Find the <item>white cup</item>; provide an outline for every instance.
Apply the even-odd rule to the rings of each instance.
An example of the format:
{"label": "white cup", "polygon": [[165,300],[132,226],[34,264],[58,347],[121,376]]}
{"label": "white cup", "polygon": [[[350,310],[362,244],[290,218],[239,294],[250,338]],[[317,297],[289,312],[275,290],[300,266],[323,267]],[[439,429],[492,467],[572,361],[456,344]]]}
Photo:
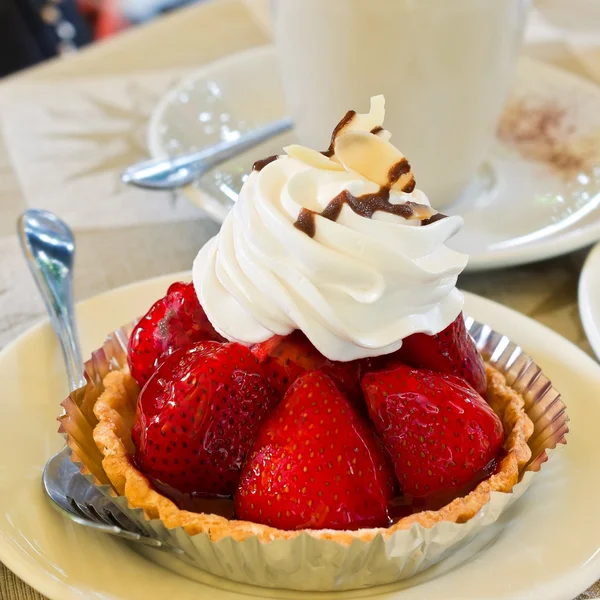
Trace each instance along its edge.
{"label": "white cup", "polygon": [[370,96],[383,93],[386,98],[386,127],[392,134],[392,141],[411,162],[419,188],[428,194],[434,207],[443,208],[459,198],[465,191],[488,152],[503,105],[510,89],[530,0],[274,0],[274,26],[280,70],[287,100],[301,143],[320,149],[327,148],[332,129],[348,109],[367,112]]}

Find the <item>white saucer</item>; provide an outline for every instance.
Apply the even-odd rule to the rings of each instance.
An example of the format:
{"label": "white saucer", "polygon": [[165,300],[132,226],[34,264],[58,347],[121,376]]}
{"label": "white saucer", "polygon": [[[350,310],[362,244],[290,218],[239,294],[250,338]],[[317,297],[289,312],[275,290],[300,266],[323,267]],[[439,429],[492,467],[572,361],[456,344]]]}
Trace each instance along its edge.
{"label": "white saucer", "polygon": [[[499,135],[471,190],[449,212],[462,214],[466,225],[450,244],[471,256],[467,270],[475,271],[533,262],[572,251],[600,239],[600,129],[600,88],[572,74],[530,59],[522,59],[519,63],[515,85],[502,120]],[[279,80],[273,47],[266,45],[215,62],[187,77],[162,99],[150,119],[148,137],[150,153],[154,156],[171,155],[233,137],[249,128],[285,115],[285,102]],[[290,133],[219,167],[185,190],[186,196],[220,223],[234,202],[246,174],[256,159],[280,152],[283,145],[292,141],[294,133]],[[250,75],[254,84],[246,85]],[[365,91],[365,103],[371,93]],[[394,140],[401,149],[402,140]]]}
{"label": "white saucer", "polygon": [[591,346],[596,355],[600,360],[600,244],[597,244],[591,251],[585,262],[580,276],[578,290],[578,297],[579,311],[584,330]]}
{"label": "white saucer", "polygon": [[[62,437],[56,433],[59,404],[67,391],[61,355],[47,321],[32,329],[0,353],[0,380],[2,386],[0,418],[0,561],[51,600],[77,600],[95,598],[106,600],[199,600],[241,600],[249,594],[258,597],[342,600],[346,598],[371,596],[393,600],[455,599],[468,600],[510,600],[521,599],[570,600],[600,577],[600,514],[597,503],[600,492],[600,446],[596,442],[600,411],[600,402],[592,391],[600,389],[600,366],[569,342],[534,321],[492,302],[467,293],[466,311],[479,321],[485,322],[523,345],[525,351],[533,355],[563,395],[571,418],[568,446],[553,455],[524,497],[501,518],[494,537],[476,538],[479,552],[466,563],[440,576],[452,563],[441,563],[439,570],[425,573],[420,580],[376,590],[330,594],[305,594],[251,588],[205,576],[200,583],[155,565],[118,540],[73,524],[54,512],[43,495],[40,479],[44,463],[62,444]],[[86,301],[78,306],[79,325],[85,354],[100,346],[106,333],[142,313],[173,281],[190,275],[176,274],[124,287]]]}

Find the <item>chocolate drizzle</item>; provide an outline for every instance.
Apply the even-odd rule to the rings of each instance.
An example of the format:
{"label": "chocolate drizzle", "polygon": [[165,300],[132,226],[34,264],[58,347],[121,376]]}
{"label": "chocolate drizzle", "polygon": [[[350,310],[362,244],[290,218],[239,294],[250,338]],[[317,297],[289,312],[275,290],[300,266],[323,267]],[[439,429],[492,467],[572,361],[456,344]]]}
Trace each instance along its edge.
{"label": "chocolate drizzle", "polygon": [[[347,204],[356,214],[366,218],[371,218],[375,212],[380,211],[396,215],[406,219],[419,218],[419,214],[432,210],[428,206],[409,201],[401,204],[394,204],[390,202],[390,195],[393,185],[404,175],[411,172],[410,165],[406,158],[403,158],[389,169],[387,183],[374,193],[361,195],[357,197],[351,194],[348,190],[344,190],[330,201],[320,213],[306,208],[302,208],[294,225],[298,229],[310,237],[314,237],[316,229],[316,215],[320,216],[332,221],[336,221],[340,215],[343,205]],[[412,176],[409,181],[403,186],[402,191],[406,193],[412,192],[415,187],[415,180]],[[423,220],[421,224],[428,224],[445,217],[434,215]]]}
{"label": "chocolate drizzle", "polygon": [[315,221],[315,212],[311,210],[306,208],[302,208],[293,226],[298,229],[312,238],[315,234],[315,230],[316,226]]}
{"label": "chocolate drizzle", "polygon": [[[388,173],[388,183],[386,187],[391,188],[404,174],[410,173],[411,169],[410,165],[406,158],[402,158],[399,162],[395,163],[390,169]],[[409,193],[413,191],[415,185],[414,178],[403,187],[403,191]],[[406,188],[410,187],[410,189]]]}
{"label": "chocolate drizzle", "polygon": [[[408,219],[420,219],[425,225],[445,217],[432,215],[432,209],[428,206],[409,201],[401,204],[394,204],[390,202],[390,194],[393,187],[403,176],[409,175],[408,180],[400,187],[401,191],[410,194],[415,188],[416,183],[411,171],[411,166],[406,158],[402,157],[399,161],[392,165],[388,171],[386,184],[380,187],[376,193],[366,194],[356,197],[347,190],[343,191],[330,201],[324,209],[320,212],[305,208],[301,209],[293,226],[312,238],[316,231],[316,215],[335,222],[338,218],[345,203],[357,214],[366,218],[371,218],[375,212],[380,211],[396,215]],[[330,142],[329,149],[320,153],[329,158],[334,156],[336,139],[340,133],[355,117],[357,111],[349,110],[333,130]],[[276,157],[272,157],[256,162],[254,167],[257,171]],[[369,133],[376,135],[384,130],[382,126],[374,126]]]}
{"label": "chocolate drizzle", "polygon": [[340,214],[343,206],[347,201],[347,197],[352,196],[345,190],[344,190],[329,202],[325,209],[319,215],[331,221],[336,221]]}
{"label": "chocolate drizzle", "polygon": [[252,169],[256,171],[261,171],[264,167],[278,159],[278,155],[274,155],[258,160],[253,164],[253,168]]}
{"label": "chocolate drizzle", "polygon": [[363,217],[367,218],[371,218],[375,212],[381,211],[393,214],[408,219],[414,215],[413,203],[393,204],[389,202],[390,189],[383,187],[377,193],[371,194],[366,194],[356,198],[345,189],[339,196],[343,196],[343,200],[354,212]]}
{"label": "chocolate drizzle", "polygon": [[336,138],[344,127],[346,127],[353,119],[356,114],[355,110],[349,110],[342,119],[336,126],[333,131],[332,134],[329,147],[326,151],[323,151],[320,153],[327,157],[330,157],[334,155],[334,147]]}
{"label": "chocolate drizzle", "polygon": [[422,221],[421,222],[422,227],[423,226],[431,224],[441,220],[447,218],[448,216],[442,213],[437,213]]}

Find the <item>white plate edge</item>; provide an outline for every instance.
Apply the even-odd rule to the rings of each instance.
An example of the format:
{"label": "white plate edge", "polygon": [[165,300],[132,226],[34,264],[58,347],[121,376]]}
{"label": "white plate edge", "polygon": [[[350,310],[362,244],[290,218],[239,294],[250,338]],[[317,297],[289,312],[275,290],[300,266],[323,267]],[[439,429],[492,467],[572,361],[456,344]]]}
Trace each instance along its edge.
{"label": "white plate edge", "polygon": [[[30,569],[32,562],[27,555],[24,560],[20,551],[0,530],[0,561],[17,576],[40,593],[53,600],[80,600],[81,594],[72,588],[47,576],[46,570],[39,575],[39,579],[33,577]],[[600,378],[600,365],[574,344],[546,326],[510,308],[488,299],[469,292],[464,292],[467,307],[472,302],[479,303],[494,311],[499,311],[501,320],[503,312],[506,317],[529,321],[537,328],[542,330],[556,341],[568,347],[570,352],[575,352],[582,369],[596,371]],[[557,584],[556,595],[546,596],[546,600],[565,600],[567,594],[575,595],[595,582],[600,575],[600,551],[580,568],[564,576],[561,581],[561,588]],[[164,280],[165,286],[176,280],[188,280],[192,277],[190,271],[181,271],[176,273],[161,275],[121,286],[78,302],[76,306],[80,308],[87,304],[91,304],[113,294],[124,293],[130,288],[151,284],[157,284]],[[37,333],[40,329],[49,325],[49,319],[44,318],[19,336],[0,351],[0,359],[24,338]],[[577,585],[576,581],[585,582]],[[38,563],[33,563],[37,567]]]}
{"label": "white plate edge", "polygon": [[[593,306],[594,302],[593,293],[593,283],[596,279],[600,280],[600,244],[596,244],[590,252],[585,261],[580,276],[578,286],[578,304],[579,312],[584,331],[589,342],[597,358],[600,359],[600,327],[595,323]],[[600,314],[600,298],[597,298],[598,312]]]}

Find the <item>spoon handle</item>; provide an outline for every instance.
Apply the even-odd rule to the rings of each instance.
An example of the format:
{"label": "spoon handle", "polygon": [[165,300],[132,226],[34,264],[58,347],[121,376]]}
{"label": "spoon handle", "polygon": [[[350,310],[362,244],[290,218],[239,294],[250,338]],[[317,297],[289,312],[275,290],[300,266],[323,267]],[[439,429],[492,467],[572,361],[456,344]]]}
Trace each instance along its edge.
{"label": "spoon handle", "polygon": [[286,117],[279,120],[271,122],[249,131],[233,141],[222,141],[199,151],[175,157],[150,159],[130,166],[123,172],[121,178],[124,183],[147,189],[164,190],[176,189],[189,184],[196,180],[207,171],[262,143],[275,136],[292,129],[293,123],[290,118]]}
{"label": "spoon handle", "polygon": [[45,304],[53,327],[58,338],[64,359],[71,391],[85,385],[82,355],[79,345],[74,313],[72,286],[73,260],[75,248],[73,234],[66,224],[53,214],[46,211],[32,209],[27,211],[19,218],[17,229],[21,245],[29,267]]}

